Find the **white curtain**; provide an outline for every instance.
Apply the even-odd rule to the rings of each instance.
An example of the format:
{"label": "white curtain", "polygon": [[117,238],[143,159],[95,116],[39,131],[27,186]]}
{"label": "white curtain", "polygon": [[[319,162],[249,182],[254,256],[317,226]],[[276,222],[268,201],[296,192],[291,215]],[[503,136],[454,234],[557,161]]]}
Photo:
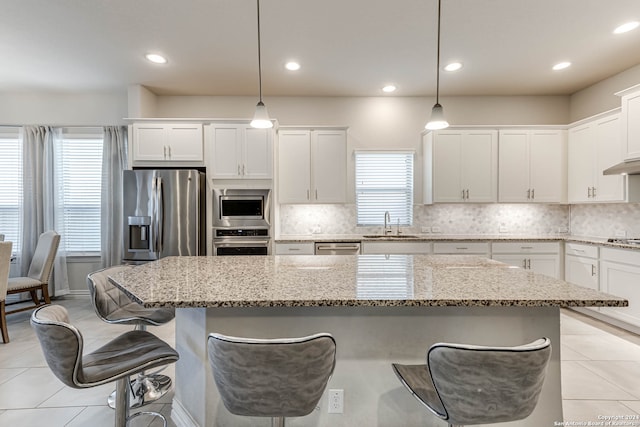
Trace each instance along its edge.
{"label": "white curtain", "polygon": [[[24,126],[23,131],[23,202],[22,250],[20,262],[21,275],[26,276],[40,234],[48,230],[60,230],[59,224],[62,219],[62,205],[58,201],[58,194],[56,185],[54,144],[56,139],[61,138],[61,130],[53,131],[49,126]],[[67,272],[66,255],[64,249],[64,236],[61,232],[61,240],[55,261],[53,273],[49,286],[50,294],[54,296],[61,296],[69,293],[69,286]]]}
{"label": "white curtain", "polygon": [[122,180],[123,172],[127,167],[127,132],[126,127],[106,126],[104,130],[102,178],[101,203],[101,262],[103,267],[107,267],[121,263],[123,246],[123,187]]}

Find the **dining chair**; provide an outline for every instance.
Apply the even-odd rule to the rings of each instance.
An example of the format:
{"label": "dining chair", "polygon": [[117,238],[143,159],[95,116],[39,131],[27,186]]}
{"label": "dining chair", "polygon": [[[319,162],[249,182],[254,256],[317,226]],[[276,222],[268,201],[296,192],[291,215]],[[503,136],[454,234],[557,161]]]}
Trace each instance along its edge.
{"label": "dining chair", "polygon": [[3,342],[8,344],[9,338],[6,319],[5,307],[5,303],[7,292],[8,280],[12,251],[12,242],[4,242],[0,242],[0,326]]}
{"label": "dining chair", "polygon": [[551,353],[551,341],[547,338],[542,338],[528,344],[512,347],[496,347],[446,343],[438,343],[431,346],[427,354],[427,364],[412,365],[392,364],[392,368],[400,381],[427,409],[439,418],[448,422],[450,427],[467,425],[490,424],[517,421],[528,417],[536,407],[542,388]]}
{"label": "dining chair", "polygon": [[[48,289],[48,285],[51,275],[60,240],[60,235],[54,231],[50,230],[42,233],[39,237],[34,254],[31,261],[27,276],[10,278],[8,282],[7,294],[16,294],[29,292],[34,305],[19,308],[6,312],[9,314],[33,309],[42,305],[51,303]],[[42,301],[38,296],[38,290],[42,295]]]}

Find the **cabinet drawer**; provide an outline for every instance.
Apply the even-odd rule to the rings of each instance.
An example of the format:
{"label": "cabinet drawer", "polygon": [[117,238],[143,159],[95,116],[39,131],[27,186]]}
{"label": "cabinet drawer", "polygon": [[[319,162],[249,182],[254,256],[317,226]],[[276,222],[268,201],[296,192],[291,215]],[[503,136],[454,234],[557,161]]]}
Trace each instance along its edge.
{"label": "cabinet drawer", "polygon": [[560,250],[560,246],[558,242],[494,242],[492,245],[492,253],[513,253],[517,254],[522,253],[524,254],[529,253],[548,253],[557,254]]}
{"label": "cabinet drawer", "polygon": [[277,243],[275,246],[275,251],[276,255],[314,255],[314,243]]}
{"label": "cabinet drawer", "polygon": [[461,241],[459,242],[438,242],[434,243],[434,253],[437,254],[489,254],[489,242],[471,242]]}
{"label": "cabinet drawer", "polygon": [[597,259],[598,257],[598,246],[580,244],[574,243],[566,243],[565,248],[565,254],[570,255],[583,257],[587,257]]}
{"label": "cabinet drawer", "polygon": [[631,250],[615,249],[606,247],[602,247],[600,251],[600,259],[610,261],[638,266],[640,265],[640,251]]}

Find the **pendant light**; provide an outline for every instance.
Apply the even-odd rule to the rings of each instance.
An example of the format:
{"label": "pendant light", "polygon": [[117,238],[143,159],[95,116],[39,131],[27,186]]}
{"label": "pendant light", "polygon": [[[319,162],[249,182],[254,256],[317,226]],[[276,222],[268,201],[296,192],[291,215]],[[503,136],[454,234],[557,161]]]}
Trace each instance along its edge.
{"label": "pendant light", "polygon": [[259,101],[257,104],[253,120],[250,122],[251,127],[258,128],[272,128],[273,124],[269,118],[267,109],[262,100],[262,89],[261,66],[261,49],[260,26],[260,0],[257,0],[257,18],[258,62],[259,84]]}
{"label": "pendant light", "polygon": [[439,85],[440,63],[440,37],[441,29],[440,31],[441,19],[441,0],[438,0],[438,19],[437,32],[438,30],[437,39],[437,55],[436,90],[436,102],[432,109],[430,121],[425,125],[425,129],[432,130],[437,130],[447,128],[449,125],[444,116],[443,109],[439,102]]}

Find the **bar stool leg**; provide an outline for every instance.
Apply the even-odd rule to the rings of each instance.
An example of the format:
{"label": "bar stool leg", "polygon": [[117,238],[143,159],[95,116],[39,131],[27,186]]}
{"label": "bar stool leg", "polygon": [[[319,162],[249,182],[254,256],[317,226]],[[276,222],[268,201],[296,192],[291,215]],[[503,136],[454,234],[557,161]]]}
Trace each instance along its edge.
{"label": "bar stool leg", "polygon": [[283,417],[272,417],[272,427],[285,427],[285,418]]}
{"label": "bar stool leg", "polygon": [[116,398],[115,405],[116,403],[115,412],[116,410],[115,419],[115,427],[126,427],[127,421],[129,417],[129,403],[130,383],[128,377],[120,378],[116,383]]}

